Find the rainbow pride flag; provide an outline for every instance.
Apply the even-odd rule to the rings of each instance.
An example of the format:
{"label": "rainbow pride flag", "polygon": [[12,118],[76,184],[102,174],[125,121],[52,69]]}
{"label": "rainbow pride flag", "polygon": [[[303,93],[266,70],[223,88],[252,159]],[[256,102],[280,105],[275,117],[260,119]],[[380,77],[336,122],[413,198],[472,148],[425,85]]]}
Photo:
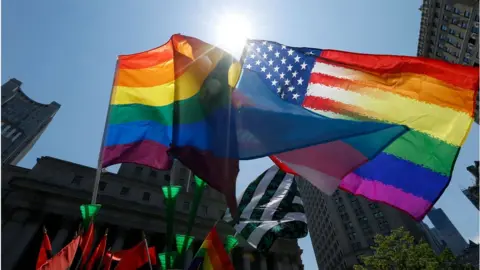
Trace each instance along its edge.
{"label": "rainbow pride flag", "polygon": [[214,226],[205,239],[194,258],[191,264],[188,269],[191,270],[201,270],[199,269],[208,270],[234,270],[233,265],[227,253],[215,227]]}
{"label": "rainbow pride flag", "polygon": [[[417,57],[363,54],[339,51],[302,48],[290,48],[279,44],[278,47],[285,48],[287,55],[304,59],[305,71],[308,75],[308,86],[303,93],[295,89],[299,93],[273,89],[279,95],[284,95],[287,101],[297,104],[318,114],[338,119],[346,119],[360,121],[377,121],[408,126],[411,129],[395,140],[377,156],[343,176],[339,188],[372,200],[385,203],[404,211],[417,220],[422,220],[442,194],[449,184],[458,153],[467,136],[473,121],[479,86],[479,78],[478,69],[437,60]],[[313,154],[323,157],[324,152],[318,153],[311,147],[272,156],[272,160],[281,168],[287,172],[305,176],[302,170],[325,172],[332,168],[323,166],[319,159],[312,159]],[[251,46],[267,52],[270,46],[275,50],[275,42],[253,41]],[[255,68],[254,64],[246,62],[250,67]],[[317,186],[320,180],[315,181],[311,182]],[[283,78],[290,79],[288,72]],[[278,80],[273,75],[270,80]],[[323,175],[324,181],[329,180]]]}

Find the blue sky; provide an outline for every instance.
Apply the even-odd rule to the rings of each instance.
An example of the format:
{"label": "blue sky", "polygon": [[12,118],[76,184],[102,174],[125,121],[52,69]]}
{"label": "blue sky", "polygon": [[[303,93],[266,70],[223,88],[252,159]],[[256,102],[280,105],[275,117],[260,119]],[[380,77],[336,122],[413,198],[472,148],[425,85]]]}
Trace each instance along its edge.
{"label": "blue sky", "polygon": [[[26,0],[2,1],[2,83],[13,77],[22,81],[24,91],[37,102],[48,103],[55,100],[63,106],[47,130],[20,165],[29,168],[35,164],[37,156],[50,156],[94,167],[97,161],[114,69],[117,55],[134,53],[152,48],[164,43],[175,32],[197,37],[214,44],[221,41],[215,30],[218,18],[225,14],[241,14],[252,26],[251,38],[273,40],[293,46],[306,46],[326,49],[330,48],[366,53],[416,55],[420,20],[420,1],[351,0],[323,1],[316,0],[296,1],[264,0],[233,1],[179,0],[171,1],[145,0],[140,1],[98,0],[69,1],[59,0],[37,1]],[[475,125],[459,158],[452,183],[436,206],[444,209],[465,238],[472,239],[478,236],[478,210],[460,193],[460,188],[470,185],[471,178],[464,168],[478,158],[478,125]],[[271,164],[267,159],[261,159],[242,163],[239,179],[239,191]],[[303,259],[305,265],[316,265],[310,239],[306,237],[299,242],[304,251]]]}

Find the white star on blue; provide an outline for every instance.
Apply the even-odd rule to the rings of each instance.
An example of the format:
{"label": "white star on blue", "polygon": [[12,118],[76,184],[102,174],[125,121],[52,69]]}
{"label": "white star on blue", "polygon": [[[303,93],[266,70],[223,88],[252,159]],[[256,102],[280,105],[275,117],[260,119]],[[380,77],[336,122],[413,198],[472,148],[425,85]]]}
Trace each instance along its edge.
{"label": "white star on blue", "polygon": [[296,104],[301,105],[305,97],[312,69],[315,63],[315,59],[320,55],[321,50],[317,49],[288,47],[274,42],[258,40],[250,40],[247,44],[247,49],[243,57],[243,68],[256,72],[264,81],[271,91],[275,93],[284,100]]}

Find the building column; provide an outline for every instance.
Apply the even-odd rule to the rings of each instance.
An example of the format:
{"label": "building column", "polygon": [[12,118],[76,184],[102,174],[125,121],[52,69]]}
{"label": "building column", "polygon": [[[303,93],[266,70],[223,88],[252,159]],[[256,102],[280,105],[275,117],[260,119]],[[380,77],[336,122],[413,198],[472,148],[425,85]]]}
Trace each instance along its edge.
{"label": "building column", "polygon": [[55,254],[61,250],[64,246],[65,242],[66,241],[69,234],[69,230],[71,223],[70,225],[66,220],[62,221],[62,225],[61,227],[56,234],[54,240],[53,238],[52,247],[52,253]]}
{"label": "building column", "polygon": [[275,261],[274,266],[275,264],[275,270],[286,270],[288,269],[284,269],[283,265],[283,261],[282,256],[279,255],[281,254],[275,254]]}
{"label": "building column", "polygon": [[5,226],[2,226],[2,254],[5,254],[3,250],[4,247],[11,247],[11,243],[15,241],[16,241],[17,236],[21,233],[22,228],[28,217],[30,215],[28,210],[23,209],[19,209],[14,212],[11,219],[7,222]]}
{"label": "building column", "polygon": [[264,255],[260,255],[260,269],[263,270],[268,270],[267,261],[266,257]]}
{"label": "building column", "polygon": [[243,256],[243,269],[246,270],[250,270],[251,268],[250,254],[246,253],[244,253]]}
{"label": "building column", "polygon": [[2,257],[2,269],[13,269],[16,264],[20,258],[25,249],[31,240],[34,236],[36,232],[38,232],[41,225],[41,220],[26,221],[28,222],[21,229],[21,234],[16,238],[15,242],[10,245],[9,252]]}
{"label": "building column", "polygon": [[193,257],[193,253],[192,249],[188,249],[186,252],[184,263],[185,268],[189,267],[192,261]]}
{"label": "building column", "polygon": [[124,244],[125,230],[122,228],[118,228],[118,231],[115,242],[114,243],[112,246],[112,251],[117,251],[122,250]]}

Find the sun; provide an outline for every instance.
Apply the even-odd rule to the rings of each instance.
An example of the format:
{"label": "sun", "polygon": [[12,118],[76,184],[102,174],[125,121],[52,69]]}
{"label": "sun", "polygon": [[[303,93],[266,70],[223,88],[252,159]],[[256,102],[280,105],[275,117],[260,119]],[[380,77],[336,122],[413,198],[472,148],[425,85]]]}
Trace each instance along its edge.
{"label": "sun", "polygon": [[218,18],[218,22],[216,24],[216,37],[217,45],[235,56],[240,56],[242,52],[244,46],[247,40],[250,36],[251,32],[250,22],[243,16],[239,14],[224,14]]}

